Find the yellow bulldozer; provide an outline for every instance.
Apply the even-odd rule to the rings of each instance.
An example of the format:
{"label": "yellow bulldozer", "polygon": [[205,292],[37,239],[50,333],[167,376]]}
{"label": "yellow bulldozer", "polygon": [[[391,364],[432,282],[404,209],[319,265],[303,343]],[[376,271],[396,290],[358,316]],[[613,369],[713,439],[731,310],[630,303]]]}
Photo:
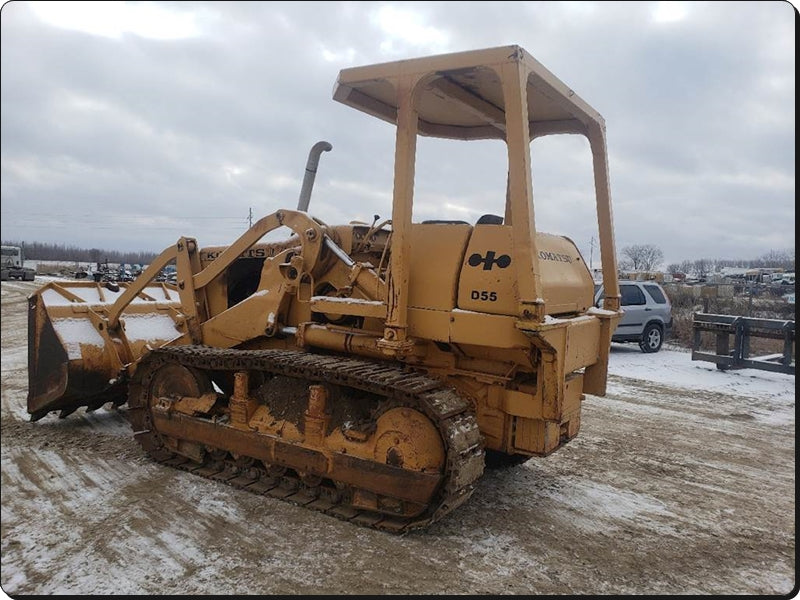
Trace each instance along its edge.
{"label": "yellow bulldozer", "polygon": [[[29,297],[29,413],[34,421],[56,411],[62,418],[81,407],[94,410],[108,403],[124,406],[136,441],[156,461],[258,493],[288,500],[366,526],[399,533],[429,525],[468,500],[488,464],[508,464],[552,453],[577,436],[584,394],[605,395],[610,340],[620,313],[604,122],[599,114],[523,49],[514,45],[343,69],[336,83],[333,99],[397,126],[391,219],[329,226],[307,213],[310,188],[306,179],[297,209],[282,208],[260,219],[227,247],[203,247],[192,237],[181,237],[157,257],[135,281],[119,284],[85,281],[47,283]],[[505,140],[508,163],[503,215],[488,214],[475,221],[412,221],[417,136],[462,140]],[[533,139],[552,134],[581,134],[590,141],[605,295],[603,307],[593,306],[593,279],[576,245],[566,237],[535,231],[530,145]],[[321,141],[309,157],[308,176],[329,144]],[[175,266],[175,281],[157,281],[168,265]],[[266,242],[264,236],[283,227],[284,240]]]}

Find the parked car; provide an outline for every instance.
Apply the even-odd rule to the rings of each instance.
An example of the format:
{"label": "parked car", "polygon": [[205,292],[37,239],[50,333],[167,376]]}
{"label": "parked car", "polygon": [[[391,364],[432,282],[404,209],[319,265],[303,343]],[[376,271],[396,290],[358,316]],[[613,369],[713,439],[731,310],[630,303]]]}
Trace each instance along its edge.
{"label": "parked car", "polygon": [[[643,352],[649,353],[658,352],[671,331],[672,323],[671,303],[664,289],[656,281],[619,281],[621,299],[620,303],[624,313],[612,336],[613,342],[637,342]],[[601,284],[595,284],[595,306],[601,306],[605,294]]]}

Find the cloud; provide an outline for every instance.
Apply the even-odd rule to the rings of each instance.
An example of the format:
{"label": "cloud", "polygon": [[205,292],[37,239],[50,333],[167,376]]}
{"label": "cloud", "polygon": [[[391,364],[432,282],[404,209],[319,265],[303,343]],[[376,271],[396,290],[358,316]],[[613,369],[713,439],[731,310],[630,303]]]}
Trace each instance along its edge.
{"label": "cloud", "polygon": [[108,2],[72,1],[68,2],[50,1],[38,1],[29,4],[35,15],[48,25],[87,33],[104,37],[119,38],[126,34],[132,34],[147,38],[167,40],[174,39],[183,39],[199,35],[198,14],[173,10],[153,2],[143,2],[134,4],[127,2]]}
{"label": "cloud", "polygon": [[[296,204],[309,149],[319,140],[329,140],[334,150],[322,155],[310,210],[330,224],[390,215],[395,128],[332,101],[331,93],[339,68],[483,47],[520,44],[604,115],[607,125],[617,245],[657,243],[669,262],[705,257],[754,258],[774,249],[794,248],[794,9],[785,3],[513,2],[474,3],[418,2],[34,3],[15,2],[2,6],[1,39],[2,238],[159,252],[181,235],[194,235],[202,245],[230,243],[243,230],[251,210],[258,216]],[[418,143],[416,218],[471,218],[484,213],[503,214],[506,160],[502,142],[456,143],[423,139]],[[535,215],[539,228],[571,237],[586,255],[596,230],[590,156],[585,139],[561,136],[533,143]]]}

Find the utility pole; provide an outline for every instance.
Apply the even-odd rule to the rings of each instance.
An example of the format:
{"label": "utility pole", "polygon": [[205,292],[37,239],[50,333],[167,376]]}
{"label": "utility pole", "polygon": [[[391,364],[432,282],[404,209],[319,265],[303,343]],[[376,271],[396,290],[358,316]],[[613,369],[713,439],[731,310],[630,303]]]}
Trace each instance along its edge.
{"label": "utility pole", "polygon": [[249,214],[248,219],[249,223],[249,227],[252,228],[252,207],[250,207],[249,210]]}
{"label": "utility pole", "polygon": [[594,270],[593,269],[593,252],[595,245],[595,239],[593,235],[590,241],[590,271]]}

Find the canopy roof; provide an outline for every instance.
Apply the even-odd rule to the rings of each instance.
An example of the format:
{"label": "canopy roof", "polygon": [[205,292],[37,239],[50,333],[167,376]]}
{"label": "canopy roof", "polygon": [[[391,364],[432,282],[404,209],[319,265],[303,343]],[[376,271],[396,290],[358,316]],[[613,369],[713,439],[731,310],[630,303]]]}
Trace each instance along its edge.
{"label": "canopy roof", "polygon": [[415,76],[421,78],[417,88],[416,108],[419,116],[419,133],[426,136],[459,139],[505,138],[505,104],[501,76],[504,65],[519,63],[527,74],[527,103],[531,137],[553,133],[585,133],[592,124],[604,129],[604,118],[522,48],[514,45],[378,64],[344,69],[340,72],[334,92],[334,99],[396,125],[398,100],[397,85],[401,78]]}

